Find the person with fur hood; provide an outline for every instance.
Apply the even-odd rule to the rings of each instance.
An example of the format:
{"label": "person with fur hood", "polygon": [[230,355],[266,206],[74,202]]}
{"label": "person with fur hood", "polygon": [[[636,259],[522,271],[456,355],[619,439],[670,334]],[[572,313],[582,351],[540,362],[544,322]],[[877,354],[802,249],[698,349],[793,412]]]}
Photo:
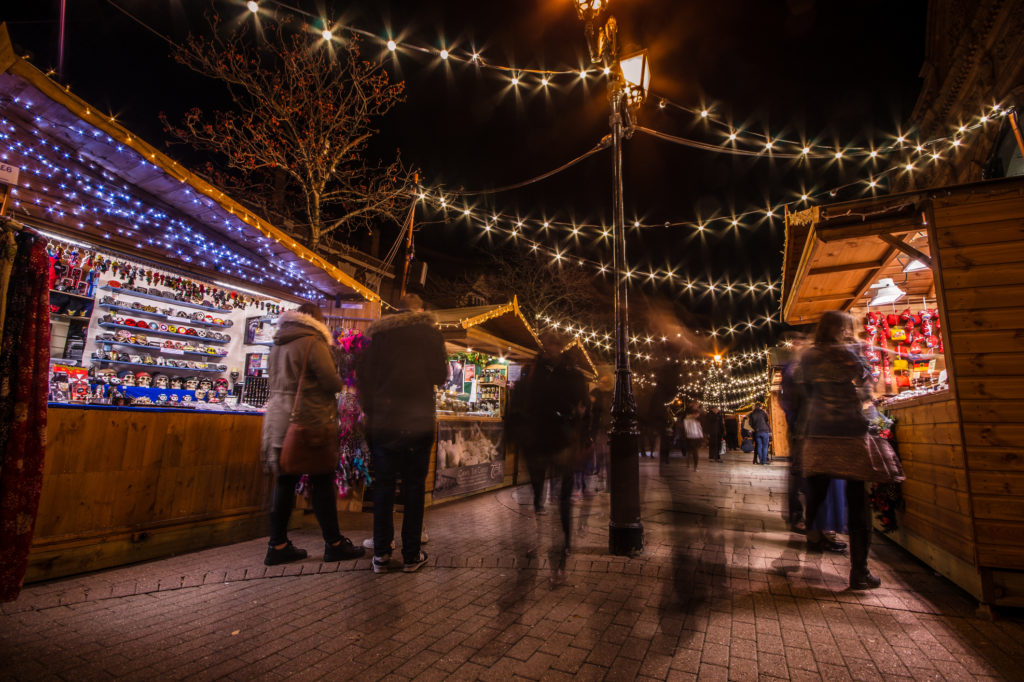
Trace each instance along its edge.
{"label": "person with fur hood", "polygon": [[[301,475],[280,473],[281,450],[294,405],[297,410],[296,423],[338,429],[337,395],[343,388],[332,354],[332,336],[317,305],[305,302],[296,310],[284,312],[280,317],[268,361],[270,397],[265,410],[262,437],[262,456],[265,470],[275,476],[270,513],[270,541],[264,564],[275,565],[307,558],[306,550],[297,548],[287,539],[288,523],[295,504],[296,487]],[[366,553],[341,534],[338,521],[334,473],[309,475],[313,509],[325,541],[324,562],[333,562],[361,557]],[[302,394],[295,401],[301,378]]]}
{"label": "person with fur hood", "polygon": [[357,380],[365,418],[373,472],[374,552],[372,567],[376,574],[391,570],[391,553],[394,536],[393,512],[397,479],[401,477],[403,498],[402,552],[405,572],[415,571],[427,562],[427,555],[421,549],[426,477],[435,427],[435,387],[445,384],[448,367],[443,338],[432,315],[423,311],[422,301],[414,294],[401,298],[398,312],[374,322],[365,333],[368,344],[356,361]]}

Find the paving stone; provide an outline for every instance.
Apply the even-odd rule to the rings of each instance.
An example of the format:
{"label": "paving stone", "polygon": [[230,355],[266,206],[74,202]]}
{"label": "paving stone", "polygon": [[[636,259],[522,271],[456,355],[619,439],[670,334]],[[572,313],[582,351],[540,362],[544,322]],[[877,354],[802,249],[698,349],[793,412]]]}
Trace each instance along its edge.
{"label": "paving stone", "polygon": [[[316,557],[284,566],[264,568],[265,538],[24,588],[18,602],[0,605],[0,675],[26,680],[60,677],[99,679],[199,678],[380,679],[584,679],[733,680],[1020,679],[1020,660],[1024,653],[1024,622],[1011,614],[996,622],[979,619],[969,598],[894,545],[878,537],[872,548],[872,569],[884,578],[883,588],[865,594],[847,591],[848,558],[805,554],[803,537],[787,534],[781,523],[786,471],[782,466],[756,468],[732,453],[727,464],[681,478],[659,478],[657,464],[641,461],[648,547],[639,559],[607,556],[607,494],[574,505],[574,550],[568,566],[568,585],[552,586],[549,552],[559,538],[557,513],[544,517],[541,527],[508,489],[432,508],[427,513],[434,562],[415,574],[373,575],[368,560],[324,564]],[[298,546],[317,546],[319,532],[307,529],[292,533]],[[359,543],[367,532],[345,529]]]}

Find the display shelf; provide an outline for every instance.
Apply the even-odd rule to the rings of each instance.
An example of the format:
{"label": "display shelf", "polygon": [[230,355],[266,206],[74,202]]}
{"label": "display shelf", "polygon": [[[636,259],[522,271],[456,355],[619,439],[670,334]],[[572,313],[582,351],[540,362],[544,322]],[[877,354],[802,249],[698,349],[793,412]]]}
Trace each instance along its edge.
{"label": "display shelf", "polygon": [[182,340],[183,338],[200,340],[204,343],[217,345],[230,343],[231,341],[214,339],[209,337],[203,337],[181,334],[174,332],[135,327],[126,325],[109,322],[100,322],[99,326],[104,328],[133,330],[137,332],[141,332],[147,335],[153,335]]}
{"label": "display shelf", "polygon": [[64,314],[55,313],[51,313],[49,317],[52,320],[58,320],[71,322],[72,321],[83,321],[88,323],[92,316],[75,316]]}
{"label": "display shelf", "polygon": [[160,312],[144,311],[124,306],[106,303],[99,303],[98,305],[103,308],[114,311],[123,311],[133,313],[137,316],[143,316],[166,320],[175,321],[181,320],[189,325],[205,326],[226,329],[230,328],[234,325],[215,324],[217,323],[195,320],[174,315],[168,315]]}
{"label": "display shelf", "polygon": [[92,301],[94,300],[94,298],[86,295],[80,294],[76,292],[68,292],[51,289],[49,291],[50,294],[60,294],[69,296],[85,300]]}
{"label": "display shelf", "polygon": [[122,346],[142,349],[174,355],[194,355],[209,358],[226,358],[227,355],[212,354],[199,351],[190,351],[166,348],[161,346],[151,346],[147,345],[98,339],[94,339],[97,344]]}
{"label": "display shelf", "polygon": [[176,305],[207,311],[225,314],[233,311],[234,309],[225,309],[193,303],[188,301],[181,301],[171,297],[161,296],[118,287],[112,287],[104,285],[98,288],[105,291],[117,292],[123,295],[143,298],[151,300],[161,301]]}
{"label": "display shelf", "polygon": [[90,362],[94,364],[110,364],[126,366],[145,367],[163,373],[174,370],[184,372],[224,373],[227,370],[220,370],[216,368],[200,368],[178,367],[141,363],[128,362],[115,360],[103,360],[95,358],[90,358]]}
{"label": "display shelf", "polygon": [[254,342],[247,342],[243,345],[254,346],[262,346],[271,347],[276,344],[272,341],[258,341]]}

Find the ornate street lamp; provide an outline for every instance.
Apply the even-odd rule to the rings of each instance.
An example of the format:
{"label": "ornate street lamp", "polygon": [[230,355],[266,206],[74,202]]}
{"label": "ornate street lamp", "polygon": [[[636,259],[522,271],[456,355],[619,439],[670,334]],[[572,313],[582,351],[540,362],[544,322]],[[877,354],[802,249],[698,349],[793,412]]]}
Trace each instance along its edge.
{"label": "ornate street lamp", "polygon": [[628,301],[625,250],[625,228],[622,175],[622,138],[631,132],[632,124],[624,125],[624,117],[629,119],[646,94],[651,79],[646,50],[628,56],[620,61],[617,37],[617,22],[610,16],[598,31],[594,26],[607,10],[610,0],[574,0],[579,17],[586,22],[586,36],[588,49],[592,63],[602,63],[609,68],[613,162],[613,251],[615,334],[615,384],[611,410],[612,422],[609,434],[611,517],[609,531],[609,551],[616,555],[630,555],[643,551],[644,535],[640,512],[638,459],[639,434],[628,351]]}

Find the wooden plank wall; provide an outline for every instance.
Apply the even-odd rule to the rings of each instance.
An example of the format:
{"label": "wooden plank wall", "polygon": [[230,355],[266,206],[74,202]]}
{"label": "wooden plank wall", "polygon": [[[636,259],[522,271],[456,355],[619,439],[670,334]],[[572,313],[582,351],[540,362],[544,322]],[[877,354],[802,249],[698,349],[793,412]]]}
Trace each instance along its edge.
{"label": "wooden plank wall", "polygon": [[[261,416],[253,415],[211,414],[65,408],[50,408],[47,429],[48,447],[32,552],[51,562],[65,548],[111,543],[114,538],[128,538],[137,544],[162,530],[200,526],[224,520],[263,516],[269,507],[269,477],[263,473],[260,458]],[[45,577],[98,568],[87,563],[48,569]],[[185,535],[181,535],[182,546],[166,548],[165,554],[196,548]],[[116,557],[104,557],[105,565],[117,565]],[[136,552],[130,560],[148,558]],[[80,561],[63,556],[59,560]],[[266,521],[260,518],[261,533]]]}
{"label": "wooden plank wall", "polygon": [[1024,373],[1024,189],[1020,184],[997,195],[975,190],[933,200],[933,254],[937,254],[946,308],[944,337],[950,347],[962,423],[968,481],[972,497],[978,564],[985,568],[1024,569]]}
{"label": "wooden plank wall", "polygon": [[910,401],[891,410],[897,421],[897,436],[899,452],[908,479],[901,485],[906,505],[902,523],[903,527],[971,565],[975,563],[974,530],[971,517],[964,452],[958,421],[956,402],[952,394],[945,394],[942,398]]}

